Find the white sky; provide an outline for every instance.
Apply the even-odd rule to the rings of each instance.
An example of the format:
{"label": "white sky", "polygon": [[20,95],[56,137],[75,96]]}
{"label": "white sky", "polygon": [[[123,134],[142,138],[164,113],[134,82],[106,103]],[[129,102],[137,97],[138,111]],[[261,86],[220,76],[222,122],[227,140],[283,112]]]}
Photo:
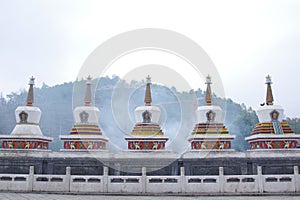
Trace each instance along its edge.
{"label": "white sky", "polygon": [[[132,1],[78,1],[74,0],[64,1],[21,1],[10,1],[0,0],[0,90],[5,95],[11,92],[27,87],[28,79],[33,74],[36,78],[37,86],[41,86],[43,82],[49,85],[53,85],[75,80],[82,64],[92,51],[104,41],[120,33],[141,28],[159,28],[172,30],[181,33],[198,43],[209,55],[218,69],[224,85],[226,97],[229,97],[235,101],[257,109],[259,104],[265,100],[265,75],[271,74],[273,82],[273,92],[276,104],[282,105],[285,109],[287,117],[300,117],[300,108],[299,103],[300,95],[298,91],[300,70],[300,1],[275,0],[267,1],[201,1],[197,0],[193,1],[158,0],[144,1],[140,0]],[[198,86],[203,88],[203,81]]]}

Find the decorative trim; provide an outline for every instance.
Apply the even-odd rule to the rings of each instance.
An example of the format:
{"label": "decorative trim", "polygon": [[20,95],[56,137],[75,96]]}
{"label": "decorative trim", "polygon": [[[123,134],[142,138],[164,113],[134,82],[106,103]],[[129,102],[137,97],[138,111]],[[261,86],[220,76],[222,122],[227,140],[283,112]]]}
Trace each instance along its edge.
{"label": "decorative trim", "polygon": [[193,150],[202,149],[218,149],[216,150],[230,149],[231,147],[231,141],[222,141],[224,140],[212,141],[203,140],[201,141],[192,141],[191,143],[191,147]]}
{"label": "decorative trim", "polygon": [[23,111],[19,113],[20,122],[18,123],[23,124],[27,124],[28,115],[29,114],[24,111]]}
{"label": "decorative trim", "polygon": [[6,140],[2,142],[2,148],[7,149],[48,149],[48,146],[49,142],[47,141],[43,141],[25,140],[18,141],[16,140]]}
{"label": "decorative trim", "polygon": [[75,150],[91,150],[102,149],[106,149],[106,142],[100,141],[80,141],[72,140],[70,141],[65,141],[64,144],[64,149]]}
{"label": "decorative trim", "polygon": [[89,114],[85,111],[83,111],[79,114],[80,116],[81,123],[85,123],[84,124],[88,123]]}

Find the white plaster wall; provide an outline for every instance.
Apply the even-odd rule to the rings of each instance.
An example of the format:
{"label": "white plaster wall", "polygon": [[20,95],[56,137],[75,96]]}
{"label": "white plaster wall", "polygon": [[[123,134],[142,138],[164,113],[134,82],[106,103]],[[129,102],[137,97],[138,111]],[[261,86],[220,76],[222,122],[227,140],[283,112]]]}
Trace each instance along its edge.
{"label": "white plaster wall", "polygon": [[13,130],[11,134],[11,135],[18,136],[43,136],[43,135],[39,126],[38,125],[28,124],[17,124]]}
{"label": "white plaster wall", "polygon": [[16,108],[15,113],[15,118],[17,123],[20,123],[20,119],[19,114],[23,111],[27,113],[28,115],[27,121],[28,123],[32,123],[39,124],[40,119],[42,111],[41,113],[41,111],[38,107],[28,106],[20,106]]}
{"label": "white plaster wall", "polygon": [[275,110],[279,113],[278,120],[278,121],[282,121],[282,120],[284,117],[284,110],[281,106],[277,105],[270,105],[268,106],[269,105],[265,106],[259,107],[259,110],[258,108],[257,113],[259,120],[260,123],[266,122],[270,122],[271,120],[271,118],[270,113],[274,110]]}
{"label": "white plaster wall", "polygon": [[78,106],[80,107],[76,107],[73,111],[74,120],[75,124],[82,124],[81,121],[80,117],[80,113],[85,111],[86,112],[88,113],[89,117],[88,116],[88,121],[87,123],[91,124],[98,125],[98,121],[100,113],[99,109],[97,107],[89,106]]}
{"label": "white plaster wall", "polygon": [[155,106],[140,106],[135,109],[135,114],[136,122],[139,123],[143,122],[143,120],[142,113],[147,110],[152,114],[151,121],[153,123],[158,123],[160,116],[161,111],[160,111],[159,107]]}
{"label": "white plaster wall", "polygon": [[222,109],[218,106],[201,106],[197,108],[196,112],[198,123],[206,123],[207,121],[206,113],[210,111],[211,109],[214,113],[215,111],[215,120],[214,122],[218,123],[222,123],[223,121],[223,113]]}

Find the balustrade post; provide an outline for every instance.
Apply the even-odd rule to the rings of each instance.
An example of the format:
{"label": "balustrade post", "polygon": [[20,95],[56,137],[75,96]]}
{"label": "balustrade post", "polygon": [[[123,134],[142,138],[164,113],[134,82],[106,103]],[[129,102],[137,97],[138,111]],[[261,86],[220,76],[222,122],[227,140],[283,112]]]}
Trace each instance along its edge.
{"label": "balustrade post", "polygon": [[108,167],[104,167],[103,170],[103,188],[102,188],[104,193],[107,193],[108,191]]}
{"label": "balustrade post", "polygon": [[28,183],[28,189],[26,189],[30,192],[34,191],[33,190],[34,175],[34,166],[30,166],[29,170]]}
{"label": "balustrade post", "polygon": [[142,177],[141,181],[142,187],[142,193],[146,193],[147,183],[147,182],[146,167],[142,167]]}
{"label": "balustrade post", "polygon": [[181,189],[181,193],[185,193],[186,192],[185,187],[186,178],[185,175],[185,168],[184,167],[180,167],[180,179]]}
{"label": "balustrade post", "polygon": [[66,192],[70,192],[71,190],[71,180],[72,182],[71,177],[71,167],[66,167],[66,172],[65,181],[67,185],[67,189],[68,191]]}
{"label": "balustrade post", "polygon": [[259,193],[263,193],[264,189],[264,182],[262,174],[262,168],[261,166],[257,166],[257,171],[258,183],[258,187]]}
{"label": "balustrade post", "polygon": [[299,167],[298,166],[294,166],[294,178],[295,188],[295,192],[300,192],[300,188],[299,183],[300,185],[299,178]]}
{"label": "balustrade post", "polygon": [[224,193],[224,185],[225,181],[224,176],[224,168],[223,167],[219,167],[219,191],[220,193]]}

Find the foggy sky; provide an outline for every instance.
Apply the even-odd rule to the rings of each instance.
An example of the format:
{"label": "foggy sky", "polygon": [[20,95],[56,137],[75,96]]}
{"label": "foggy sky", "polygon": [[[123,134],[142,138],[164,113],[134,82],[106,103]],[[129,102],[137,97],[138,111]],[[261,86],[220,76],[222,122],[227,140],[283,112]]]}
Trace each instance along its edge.
{"label": "foggy sky", "polygon": [[[299,75],[300,53],[300,1],[295,1],[197,1],[162,1],[158,0],[146,1],[78,1],[74,0],[64,1],[18,1],[14,0],[10,1],[0,0],[0,75],[0,90],[4,96],[9,93],[27,87],[29,77],[34,74],[38,88],[43,82],[49,85],[54,85],[75,80],[81,66],[90,53],[101,43],[117,34],[139,28],[160,28],[172,30],[181,33],[198,43],[207,53],[213,61],[218,69],[223,82],[226,96],[239,103],[243,103],[256,109],[265,97],[265,76],[270,73],[274,84],[272,84],[275,103],[283,106],[288,117],[300,117],[299,96],[298,88],[300,81]],[[204,88],[203,81],[198,86]]]}

